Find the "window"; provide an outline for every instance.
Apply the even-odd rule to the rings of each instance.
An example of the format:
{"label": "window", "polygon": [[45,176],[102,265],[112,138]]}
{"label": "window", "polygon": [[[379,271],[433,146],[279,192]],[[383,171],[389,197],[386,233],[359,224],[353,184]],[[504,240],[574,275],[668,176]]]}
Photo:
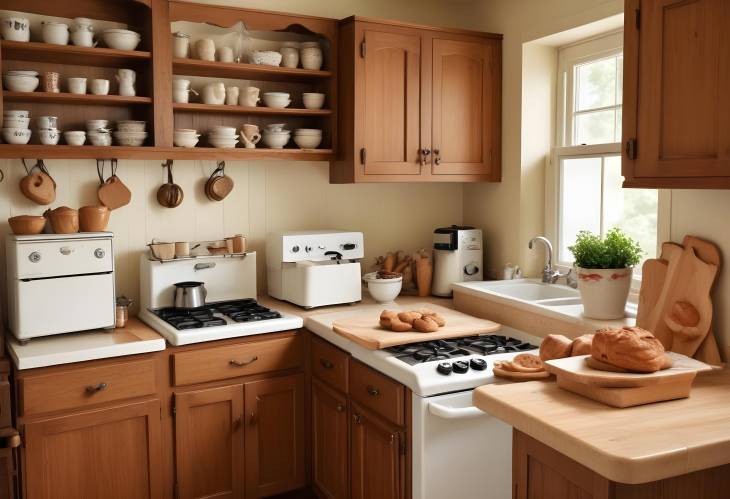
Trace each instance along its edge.
{"label": "window", "polygon": [[548,195],[548,224],[550,235],[557,248],[557,260],[560,265],[572,266],[573,257],[569,250],[580,230],[587,230],[603,235],[611,228],[618,227],[640,243],[646,258],[656,257],[659,193],[656,189],[623,189],[621,171],[621,132],[623,69],[622,32],[616,32],[562,48],[559,52],[557,134],[551,169],[553,173],[553,192]]}

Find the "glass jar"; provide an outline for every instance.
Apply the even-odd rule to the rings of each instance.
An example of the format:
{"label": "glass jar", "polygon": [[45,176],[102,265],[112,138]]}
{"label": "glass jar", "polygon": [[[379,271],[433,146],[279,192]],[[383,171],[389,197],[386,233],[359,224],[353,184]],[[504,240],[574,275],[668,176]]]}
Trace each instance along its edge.
{"label": "glass jar", "polygon": [[190,35],[179,31],[174,33],[173,34],[173,56],[176,58],[187,58],[189,53]]}
{"label": "glass jar", "polygon": [[318,42],[303,42],[300,46],[300,57],[302,66],[304,69],[315,70],[321,69],[323,62],[323,54],[320,46]]}

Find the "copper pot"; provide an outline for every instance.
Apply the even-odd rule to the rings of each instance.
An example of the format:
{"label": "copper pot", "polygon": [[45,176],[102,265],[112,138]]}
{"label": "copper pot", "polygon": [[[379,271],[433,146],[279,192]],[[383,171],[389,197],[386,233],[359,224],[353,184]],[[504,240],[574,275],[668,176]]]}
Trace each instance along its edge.
{"label": "copper pot", "polygon": [[110,215],[110,209],[103,205],[101,206],[84,206],[79,209],[79,224],[81,232],[101,232],[106,230]]}
{"label": "copper pot", "polygon": [[75,233],[79,232],[79,220],[78,211],[65,206],[63,206],[52,210],[47,210],[44,214],[49,220],[54,233],[60,234]]}

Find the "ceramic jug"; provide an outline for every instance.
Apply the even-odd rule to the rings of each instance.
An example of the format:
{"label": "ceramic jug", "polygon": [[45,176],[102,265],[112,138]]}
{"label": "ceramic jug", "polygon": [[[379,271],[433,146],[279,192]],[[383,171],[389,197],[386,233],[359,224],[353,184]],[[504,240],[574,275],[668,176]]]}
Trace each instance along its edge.
{"label": "ceramic jug", "polygon": [[245,145],[245,148],[255,148],[257,143],[262,139],[258,125],[248,124],[243,124],[241,132],[241,138]]}
{"label": "ceramic jug", "polygon": [[128,69],[119,69],[116,78],[119,84],[119,96],[135,96],[136,92],[135,87],[136,75],[135,71]]}
{"label": "ceramic jug", "polygon": [[226,91],[225,86],[221,81],[216,83],[211,83],[204,86],[202,92],[202,99],[205,104],[214,105],[221,105],[225,103],[226,95]]}
{"label": "ceramic jug", "polygon": [[256,87],[249,86],[245,90],[240,96],[240,105],[248,107],[256,107],[256,106],[260,99],[259,97],[260,89]]}

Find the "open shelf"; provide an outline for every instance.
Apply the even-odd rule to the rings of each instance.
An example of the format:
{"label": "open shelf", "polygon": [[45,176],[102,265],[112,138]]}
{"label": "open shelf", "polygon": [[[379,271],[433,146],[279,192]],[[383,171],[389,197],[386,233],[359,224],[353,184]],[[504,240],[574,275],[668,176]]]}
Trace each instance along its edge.
{"label": "open shelf", "polygon": [[129,51],[106,48],[82,47],[71,45],[57,45],[35,42],[19,42],[3,40],[0,45],[3,60],[16,60],[49,63],[59,63],[73,65],[111,67],[119,67],[134,66],[151,60],[151,54],[147,51]]}
{"label": "open shelf", "polygon": [[64,92],[59,93],[37,92],[14,92],[5,90],[2,94],[4,102],[25,102],[48,103],[88,105],[120,106],[152,104],[152,100],[150,97],[109,95],[76,94]]}
{"label": "open shelf", "polygon": [[177,75],[199,76],[264,81],[310,81],[314,79],[328,78],[333,75],[332,71],[322,70],[311,70],[295,68],[290,68],[244,63],[226,63],[193,59],[185,59],[175,58],[173,62],[173,73]]}
{"label": "open shelf", "polygon": [[279,108],[261,107],[234,106],[230,105],[210,105],[198,103],[173,103],[173,109],[179,111],[205,113],[220,113],[243,114],[255,115],[310,116],[328,116],[332,114],[332,110],[326,109]]}
{"label": "open shelf", "polygon": [[286,160],[319,161],[328,161],[332,159],[333,151],[330,149],[298,149],[290,148],[278,149],[262,148],[249,149],[243,148],[227,149],[208,147],[200,147],[190,148],[174,147],[171,149],[167,149],[164,157],[168,159],[204,159],[237,160],[275,159]]}

